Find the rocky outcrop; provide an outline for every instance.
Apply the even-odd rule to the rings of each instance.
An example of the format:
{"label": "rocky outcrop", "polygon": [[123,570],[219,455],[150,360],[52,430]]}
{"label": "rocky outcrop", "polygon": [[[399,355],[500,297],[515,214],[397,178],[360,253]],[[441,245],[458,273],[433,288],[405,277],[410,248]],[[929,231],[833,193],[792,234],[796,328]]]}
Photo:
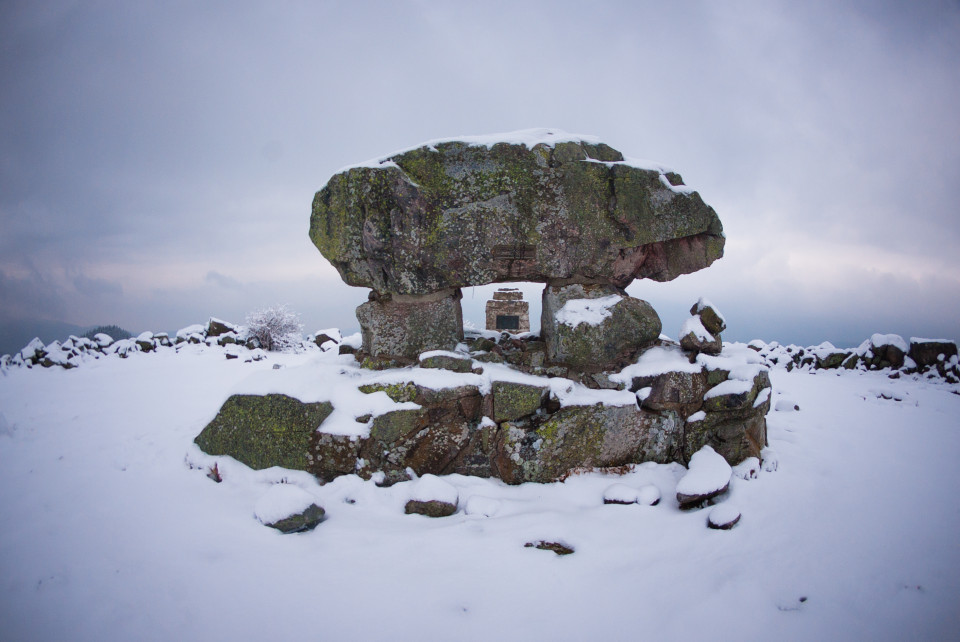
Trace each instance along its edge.
{"label": "rocky outcrop", "polygon": [[775,342],[752,341],[749,346],[760,354],[769,366],[784,366],[788,371],[797,368],[805,370],[832,369],[886,371],[892,379],[905,375],[921,376],[926,379],[954,384],[960,383],[960,360],[956,343],[952,341],[911,338],[909,344],[897,334],[874,334],[855,349],[839,349],[828,342],[813,347],[785,346]]}
{"label": "rocky outcrop", "polygon": [[[254,467],[280,465],[309,471],[326,482],[346,473],[391,484],[417,476],[460,474],[499,478],[511,484],[556,481],[578,471],[612,469],[644,462],[686,462],[705,448],[732,465],[754,456],[759,459],[766,444],[766,414],[770,409],[771,387],[766,368],[750,362],[760,360],[745,348],[711,357],[683,351],[676,343],[662,340],[620,372],[598,372],[586,378],[597,391],[560,378],[570,369],[541,364],[545,343],[534,337],[513,338],[506,334],[497,337],[469,336],[464,343],[474,351],[422,353],[417,366],[394,371],[410,378],[357,371],[359,393],[383,394],[400,407],[380,406],[378,411],[356,419],[367,427],[354,436],[324,433],[323,420],[332,412],[331,404],[306,404],[278,394],[260,398],[231,397],[196,442],[209,454],[228,454]],[[491,368],[496,374],[485,374],[475,362],[493,356],[527,375]],[[452,380],[445,388],[435,369],[446,370]],[[416,512],[432,509],[418,506]]]}

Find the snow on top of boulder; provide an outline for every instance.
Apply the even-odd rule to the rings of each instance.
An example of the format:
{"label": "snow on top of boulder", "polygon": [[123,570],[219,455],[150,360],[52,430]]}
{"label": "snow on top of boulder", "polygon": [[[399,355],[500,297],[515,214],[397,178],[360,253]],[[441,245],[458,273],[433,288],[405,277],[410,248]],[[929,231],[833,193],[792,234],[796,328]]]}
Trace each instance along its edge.
{"label": "snow on top of boulder", "polygon": [[153,340],[154,336],[153,332],[148,331],[144,331],[136,337],[136,340],[145,342]]}
{"label": "snow on top of boulder", "polygon": [[263,524],[273,524],[288,517],[301,513],[311,505],[315,503],[314,497],[302,488],[293,484],[279,483],[272,485],[257,502],[255,506],[255,516]]}
{"label": "snow on top of boulder", "polygon": [[686,419],[686,423],[693,423],[704,420],[706,417],[705,411],[700,411],[696,412],[691,415]]}
{"label": "snow on top of boulder", "polygon": [[470,360],[470,356],[461,352],[457,352],[444,350],[434,350],[430,351],[424,352],[419,355],[418,360],[421,362],[429,358],[436,357],[447,357],[460,360]]}
{"label": "snow on top of boulder", "polygon": [[616,483],[606,488],[603,492],[603,499],[605,503],[611,503],[628,504],[637,503],[639,499],[639,489],[623,483]]}
{"label": "snow on top of boulder", "polygon": [[[345,166],[334,172],[338,174],[355,168],[372,168],[399,167],[392,159],[408,152],[424,148],[436,151],[437,145],[453,143],[463,143],[469,146],[481,146],[490,148],[498,144],[523,145],[529,149],[542,145],[553,148],[559,143],[580,142],[591,144],[604,143],[597,136],[569,133],[556,128],[532,128],[507,132],[478,135],[468,135],[431,139],[414,146],[403,148],[381,156],[358,163]],[[673,185],[665,175],[675,170],[671,167],[658,162],[624,155],[622,161],[602,161],[594,159],[585,159],[586,162],[594,162],[608,165],[623,165],[643,170],[659,172],[661,183],[675,193],[690,193],[695,190],[686,185]]]}
{"label": "snow on top of boulder", "polygon": [[594,136],[587,135],[573,134],[554,128],[533,128],[508,132],[479,135],[458,136],[432,139],[410,147],[404,148],[376,158],[341,168],[335,173],[340,173],[354,168],[396,166],[391,159],[405,153],[426,147],[436,152],[436,145],[451,143],[464,143],[470,146],[482,146],[490,148],[497,144],[503,143],[515,145],[525,145],[529,150],[541,143],[553,148],[557,143],[572,142],[584,142],[592,144],[601,143],[600,139]]}
{"label": "snow on top of boulder", "polygon": [[729,484],[732,474],[732,469],[725,459],[709,446],[704,446],[691,457],[688,472],[677,482],[676,493],[690,496],[707,495],[720,490]]}
{"label": "snow on top of boulder", "polygon": [[767,387],[760,391],[753,405],[754,408],[758,408],[770,398],[771,392],[771,388]]}
{"label": "snow on top of boulder", "polygon": [[894,334],[884,334],[876,333],[871,336],[870,340],[871,344],[875,347],[887,346],[888,345],[898,348],[905,353],[909,351],[909,346],[900,335]]}
{"label": "snow on top of boulder", "polygon": [[338,343],[342,342],[342,337],[340,329],[335,327],[317,330],[312,336],[316,337],[321,335],[325,335],[329,337]]}
{"label": "snow on top of boulder", "polygon": [[845,352],[837,348],[831,343],[828,340],[816,346],[810,347],[808,352],[822,359],[838,352]]}
{"label": "snow on top of boulder", "polygon": [[704,395],[704,400],[720,396],[746,394],[752,389],[753,381],[748,381],[733,379],[729,379],[724,381],[712,388]]}
{"label": "snow on top of boulder", "polygon": [[93,339],[101,348],[109,346],[113,342],[113,338],[109,335],[105,333],[98,333],[94,335]]}
{"label": "snow on top of boulder", "polygon": [[425,474],[418,479],[412,482],[409,499],[416,501],[426,502],[431,501],[439,501],[450,504],[457,505],[459,496],[456,487],[437,476],[432,474]]}
{"label": "snow on top of boulder", "polygon": [[763,357],[745,344],[739,343],[729,343],[724,345],[720,355],[709,355],[702,353],[697,355],[696,362],[708,370],[725,370],[729,372],[739,371],[738,367],[746,365],[753,365],[762,366],[764,362]]}
{"label": "snow on top of boulder", "polygon": [[626,367],[620,372],[609,376],[610,380],[614,382],[632,383],[633,377],[640,377],[653,376],[669,372],[700,373],[703,367],[698,363],[691,364],[679,346],[655,346],[645,351],[640,357],[637,362]]}
{"label": "snow on top of boulder", "polygon": [[699,316],[689,316],[684,322],[680,331],[680,338],[685,337],[692,333],[698,341],[709,342],[715,341],[713,335],[709,333],[703,325]]}
{"label": "snow on top of boulder", "polygon": [[38,338],[34,338],[18,353],[25,359],[32,357],[37,353],[44,350],[44,342]]}
{"label": "snow on top of boulder", "polygon": [[177,330],[176,337],[179,338],[186,339],[194,335],[203,335],[206,330],[206,326],[202,324],[194,324]]}
{"label": "snow on top of boulder", "polygon": [[605,297],[590,299],[569,299],[555,315],[556,322],[574,328],[583,323],[593,326],[599,325],[613,314],[610,309],[624,299],[621,295],[614,294]]}
{"label": "snow on top of boulder", "polygon": [[936,343],[955,344],[954,340],[946,339],[932,339],[928,338],[910,337],[910,343],[913,344]]}
{"label": "snow on top of boulder", "polygon": [[556,377],[547,379],[545,383],[549,386],[551,393],[560,401],[561,407],[578,406],[590,406],[598,404],[609,406],[631,406],[637,403],[637,396],[628,390],[592,389],[581,384],[565,378]]}

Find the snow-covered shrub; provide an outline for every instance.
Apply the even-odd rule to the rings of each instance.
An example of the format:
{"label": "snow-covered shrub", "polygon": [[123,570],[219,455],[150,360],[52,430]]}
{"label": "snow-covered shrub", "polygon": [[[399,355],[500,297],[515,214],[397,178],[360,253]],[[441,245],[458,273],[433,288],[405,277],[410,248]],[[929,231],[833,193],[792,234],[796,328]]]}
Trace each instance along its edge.
{"label": "snow-covered shrub", "polygon": [[302,344],[302,334],[303,328],[298,315],[288,310],[286,306],[281,305],[273,307],[260,309],[247,316],[246,321],[247,336],[257,339],[261,348],[270,351],[277,351],[281,352],[293,349]]}

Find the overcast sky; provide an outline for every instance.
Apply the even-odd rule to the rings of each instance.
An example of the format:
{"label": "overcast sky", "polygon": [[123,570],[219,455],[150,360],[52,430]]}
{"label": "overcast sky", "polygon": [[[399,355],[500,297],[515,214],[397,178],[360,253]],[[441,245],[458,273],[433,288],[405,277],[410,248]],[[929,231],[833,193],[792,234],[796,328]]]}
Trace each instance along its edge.
{"label": "overcast sky", "polygon": [[[727,237],[726,255],[710,268],[665,284],[636,281],[628,291],[655,304],[667,334],[676,335],[691,303],[705,295],[727,315],[729,339],[855,345],[874,332],[960,339],[960,6],[958,2],[461,2],[0,2],[0,318],[61,320],[79,325],[118,324],[130,330],[172,330],[216,316],[239,322],[254,308],[283,302],[301,313],[308,331],[331,326],[356,329],[354,310],[368,291],[347,286],[308,240],[311,197],[339,167],[439,137],[550,127],[599,137],[626,154],[672,165],[720,215]],[[465,318],[478,324],[492,286],[464,292]],[[539,287],[524,288],[539,308]]]}

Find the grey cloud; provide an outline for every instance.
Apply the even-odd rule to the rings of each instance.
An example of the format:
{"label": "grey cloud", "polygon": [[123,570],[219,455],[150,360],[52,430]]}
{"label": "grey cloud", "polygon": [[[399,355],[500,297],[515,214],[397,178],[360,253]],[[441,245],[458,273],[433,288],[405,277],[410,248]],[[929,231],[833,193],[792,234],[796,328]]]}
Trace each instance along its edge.
{"label": "grey cloud", "polygon": [[123,294],[123,289],[121,285],[115,282],[104,279],[95,278],[91,278],[81,274],[73,277],[72,282],[74,287],[79,294],[88,297],[96,297],[98,298],[108,296],[116,297]]}
{"label": "grey cloud", "polygon": [[233,278],[215,271],[209,271],[204,278],[205,282],[209,283],[221,288],[232,289],[242,289],[243,285],[237,280]]}
{"label": "grey cloud", "polygon": [[[256,276],[290,255],[303,256],[302,269],[263,286],[354,324],[351,313],[309,302],[319,291],[295,292],[293,283],[323,283],[323,299],[342,303],[357,298],[350,289],[318,277],[323,263],[306,236],[311,195],[339,167],[439,136],[550,126],[601,136],[626,153],[672,163],[719,213],[730,234],[745,238],[778,238],[782,247],[833,236],[919,258],[935,255],[960,275],[960,221],[955,215],[960,189],[960,84],[960,9],[956,3],[686,3],[682,4],[538,2],[288,3],[279,8],[258,3],[3,3],[0,10],[0,264],[21,272],[36,264],[47,298],[16,293],[14,306],[44,308],[50,317],[77,310],[55,304],[73,289],[58,274],[103,274],[102,265],[135,266],[146,274],[140,299],[127,289],[123,301],[103,299],[103,313],[153,327],[147,315],[193,323],[196,316],[237,314],[260,297]],[[870,324],[842,306],[822,310],[809,327],[827,333],[834,319]],[[203,283],[173,285],[159,278],[181,265],[196,266]],[[737,300],[748,319],[763,304]],[[724,293],[719,277],[703,283]],[[744,276],[717,268],[728,280]],[[228,310],[207,310],[213,301]]]}

